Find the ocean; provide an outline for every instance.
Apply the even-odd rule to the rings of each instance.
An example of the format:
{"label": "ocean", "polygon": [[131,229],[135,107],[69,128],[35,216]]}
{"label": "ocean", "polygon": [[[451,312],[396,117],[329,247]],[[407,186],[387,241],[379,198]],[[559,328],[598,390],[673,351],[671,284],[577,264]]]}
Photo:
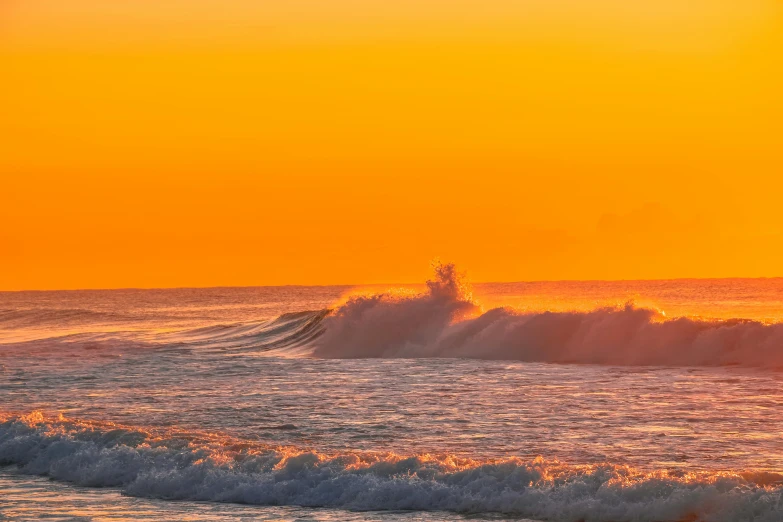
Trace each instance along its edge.
{"label": "ocean", "polygon": [[783,279],[752,279],[468,284],[451,265],[437,265],[431,282],[399,288],[346,286],[12,292],[0,293],[0,520],[306,520],[375,521],[520,520],[571,522],[783,522]]}

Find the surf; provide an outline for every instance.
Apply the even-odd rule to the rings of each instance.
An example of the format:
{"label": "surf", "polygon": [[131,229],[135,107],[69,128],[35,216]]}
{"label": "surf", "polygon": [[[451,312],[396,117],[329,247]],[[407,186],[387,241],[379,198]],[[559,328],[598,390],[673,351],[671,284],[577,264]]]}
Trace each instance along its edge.
{"label": "surf", "polygon": [[390,292],[352,296],[323,319],[324,333],[313,341],[313,356],[329,358],[409,358],[432,357],[485,359],[556,363],[657,366],[739,366],[783,368],[783,324],[740,319],[726,320],[706,320],[683,317],[669,319],[657,309],[638,307],[632,303],[584,312],[522,312],[509,308],[497,308],[485,311],[474,298],[466,279],[452,264],[435,264],[435,277],[427,283],[426,291],[419,293]]}
{"label": "surf", "polygon": [[0,464],[14,466],[19,473],[38,475],[82,486],[119,488],[125,495],[171,500],[192,500],[267,505],[293,505],[358,510],[433,510],[463,513],[498,513],[566,522],[588,520],[595,522],[685,520],[724,522],[752,519],[758,522],[777,522],[783,513],[783,474],[750,470],[714,472],[647,470],[609,463],[573,465],[539,457],[531,460],[516,458],[480,459],[451,455],[374,453],[345,451],[323,453],[309,447],[275,446],[215,433],[120,425],[115,423],[46,416],[38,411],[27,414],[0,412]]}

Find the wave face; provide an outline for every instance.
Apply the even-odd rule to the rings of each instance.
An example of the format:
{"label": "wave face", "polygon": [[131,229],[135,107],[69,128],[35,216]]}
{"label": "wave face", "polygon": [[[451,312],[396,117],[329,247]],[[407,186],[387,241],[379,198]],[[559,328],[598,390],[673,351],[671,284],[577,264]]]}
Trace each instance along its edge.
{"label": "wave face", "polygon": [[286,349],[290,352],[294,349],[303,347],[323,333],[322,320],[329,313],[329,309],[318,311],[305,311],[284,314],[271,321],[255,323],[244,323],[212,326],[169,333],[155,337],[156,343],[161,343],[196,347],[200,346],[223,350],[238,350],[267,351]]}
{"label": "wave face", "polygon": [[118,331],[77,333],[2,344],[2,349],[8,352],[13,350],[29,355],[59,353],[73,355],[74,351],[84,354],[86,350],[102,354],[113,351],[140,350],[150,349],[163,350],[199,349],[204,352],[215,351],[227,351],[238,352],[249,351],[288,356],[310,351],[309,344],[323,332],[322,320],[331,310],[325,309],[318,311],[307,311],[282,314],[273,320],[230,324],[221,324],[171,331]]}
{"label": "wave face", "polygon": [[441,510],[465,513],[495,512],[557,521],[634,522],[683,521],[727,522],[731,521],[778,522],[783,518],[783,475],[772,473],[645,472],[630,467],[607,464],[571,466],[555,461],[508,458],[481,461],[450,456],[349,453],[322,454],[302,448],[269,446],[212,434],[155,430],[62,418],[47,418],[37,412],[27,415],[0,414],[0,463],[17,465],[22,473],[46,476],[84,486],[118,487],[127,495],[151,498],[339,508],[355,510]]}
{"label": "wave face", "polygon": [[507,308],[497,308],[484,312],[473,299],[469,286],[452,265],[435,265],[436,278],[427,283],[427,291],[419,294],[390,292],[352,297],[323,321],[324,334],[314,341],[313,356],[339,358],[451,357],[539,362],[621,365],[708,366],[734,365],[775,368],[783,368],[783,323],[770,324],[749,320],[699,320],[687,318],[666,319],[660,311],[628,304],[622,307],[606,307],[587,312],[559,312],[523,313]]}

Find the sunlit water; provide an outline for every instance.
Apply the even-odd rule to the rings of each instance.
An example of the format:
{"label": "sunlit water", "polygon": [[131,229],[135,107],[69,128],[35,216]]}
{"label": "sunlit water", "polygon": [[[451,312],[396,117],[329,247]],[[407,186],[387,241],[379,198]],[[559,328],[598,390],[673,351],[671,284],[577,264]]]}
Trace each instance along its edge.
{"label": "sunlit water", "polygon": [[[665,311],[667,318],[754,319],[756,323],[731,323],[732,333],[767,343],[752,365],[712,366],[708,352],[698,365],[552,364],[515,350],[513,360],[403,356],[435,340],[412,327],[403,351],[376,350],[371,358],[337,358],[314,354],[312,348],[344,326],[323,316],[349,289],[342,287],[19,293],[0,294],[0,458],[0,514],[19,521],[53,517],[98,520],[144,519],[373,520],[533,519],[565,521],[688,520],[773,522],[783,520],[783,375],[776,366],[756,363],[781,357],[775,329],[783,314],[783,283],[779,279],[629,283],[538,283],[477,286],[476,293],[487,309],[502,302],[525,313],[572,310],[587,314],[597,307],[622,304],[630,300]],[[719,321],[690,343],[697,349],[724,330]],[[385,339],[399,335],[400,323],[371,327]],[[402,306],[430,306],[430,301],[396,302],[379,317],[388,318]],[[454,342],[451,330],[438,333],[437,343]],[[351,332],[363,329],[363,323],[350,322]],[[313,314],[277,316],[308,310]]]}

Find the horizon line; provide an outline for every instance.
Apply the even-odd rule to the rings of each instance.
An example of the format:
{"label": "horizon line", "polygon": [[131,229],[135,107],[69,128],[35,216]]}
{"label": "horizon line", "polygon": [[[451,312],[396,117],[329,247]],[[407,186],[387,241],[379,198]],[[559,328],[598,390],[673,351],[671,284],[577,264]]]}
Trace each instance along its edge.
{"label": "horizon line", "polygon": [[[413,282],[353,283],[307,284],[294,283],[286,284],[219,285],[193,286],[163,286],[159,287],[151,286],[97,287],[34,289],[0,289],[0,294],[6,293],[45,292],[83,292],[94,291],[98,292],[115,291],[181,290],[233,289],[244,288],[280,288],[291,287],[308,288],[382,286],[423,286],[427,281]],[[686,277],[664,278],[576,279],[551,279],[529,280],[499,281],[470,281],[470,285],[511,284],[549,283],[593,283],[646,282],[701,281],[734,280],[766,280],[783,279],[783,276],[758,276],[754,277],[734,276],[727,277]]]}

